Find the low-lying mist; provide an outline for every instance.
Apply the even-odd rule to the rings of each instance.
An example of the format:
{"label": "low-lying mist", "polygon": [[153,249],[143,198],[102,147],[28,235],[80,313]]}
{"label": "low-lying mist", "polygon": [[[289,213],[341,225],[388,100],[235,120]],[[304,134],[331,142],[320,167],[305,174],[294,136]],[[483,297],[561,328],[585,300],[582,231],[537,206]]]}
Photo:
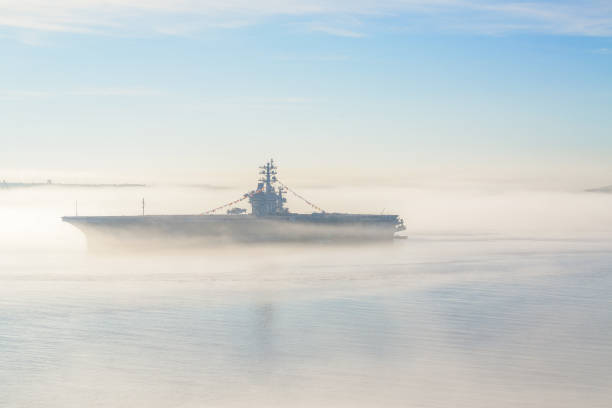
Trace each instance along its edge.
{"label": "low-lying mist", "polygon": [[[357,188],[351,187],[302,189],[300,192],[328,212],[384,214],[398,214],[404,219],[408,229],[401,234],[416,239],[432,236],[469,235],[486,235],[509,238],[598,238],[608,236],[612,231],[612,195],[596,193],[534,190],[505,190],[485,186],[478,188],[472,186],[468,189],[450,188]],[[0,222],[3,228],[0,237],[1,251],[18,250],[82,250],[86,247],[84,237],[76,228],[61,222],[61,217],[67,215],[113,215],[142,215],[142,199],[145,200],[145,214],[199,214],[240,197],[246,191],[226,189],[221,190],[196,187],[152,187],[139,188],[75,188],[47,187],[0,190]],[[288,205],[291,211],[309,213],[315,210],[289,194]],[[238,205],[250,210],[246,199]]]}
{"label": "low-lying mist", "polygon": [[[326,407],[420,406],[425,407],[608,407],[612,401],[612,365],[610,300],[612,291],[612,195],[578,192],[481,188],[303,188],[298,192],[327,211],[402,215],[406,224],[405,239],[369,245],[294,244],[218,245],[183,251],[88,251],[84,235],[59,217],[74,214],[77,199],[79,215],[139,215],[145,198],[145,214],[198,214],[242,196],[245,191],[184,187],[152,187],[140,188],[37,188],[0,190],[0,406],[54,407],[281,407],[285,406]],[[289,195],[288,207],[295,212],[312,212],[306,205]]]}

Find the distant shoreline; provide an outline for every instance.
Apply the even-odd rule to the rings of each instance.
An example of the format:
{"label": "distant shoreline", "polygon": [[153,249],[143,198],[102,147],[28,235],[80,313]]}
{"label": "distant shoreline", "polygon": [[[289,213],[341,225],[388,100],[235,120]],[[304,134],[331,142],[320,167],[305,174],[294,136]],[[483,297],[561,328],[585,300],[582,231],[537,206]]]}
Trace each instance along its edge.
{"label": "distant shoreline", "polygon": [[114,184],[102,184],[80,183],[56,183],[48,182],[44,183],[42,182],[30,183],[12,182],[8,182],[2,181],[0,184],[0,189],[22,188],[43,187],[63,187],[100,188],[135,188],[148,187],[147,185],[143,184],[124,183]]}
{"label": "distant shoreline", "polygon": [[597,188],[594,188],[583,190],[587,192],[606,193],[612,193],[612,185],[608,185],[610,186],[606,186]]}

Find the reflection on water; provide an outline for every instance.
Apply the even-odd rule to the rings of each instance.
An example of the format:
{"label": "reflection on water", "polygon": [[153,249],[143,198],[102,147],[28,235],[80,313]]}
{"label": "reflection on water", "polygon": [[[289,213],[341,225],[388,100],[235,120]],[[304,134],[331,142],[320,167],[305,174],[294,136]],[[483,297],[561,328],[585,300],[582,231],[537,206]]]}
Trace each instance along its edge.
{"label": "reflection on water", "polygon": [[[14,243],[7,234],[1,236],[0,263],[0,407],[249,407],[253,406],[406,407],[608,407],[612,405],[612,242],[604,224],[595,232],[593,220],[575,234],[519,234],[483,233],[476,227],[468,233],[445,233],[434,229],[410,234],[409,239],[383,246],[341,247],[236,247],[194,253],[121,256],[88,254],[70,233],[42,217],[39,226],[25,222],[29,231],[39,232],[39,242],[29,245],[27,232]],[[50,237],[66,240],[43,247]],[[8,227],[19,232],[18,223]]]}
{"label": "reflection on water", "polygon": [[438,241],[413,239],[382,248],[292,249],[279,254],[271,249],[240,249],[240,256],[214,253],[181,256],[107,257],[67,253],[34,259],[22,266],[2,270],[0,294],[0,367],[0,405],[37,407],[232,406],[417,406],[434,407],[527,406],[540,407],[609,406],[612,401],[612,317],[610,313],[612,286],[610,246],[605,242],[551,242],[471,240]]}

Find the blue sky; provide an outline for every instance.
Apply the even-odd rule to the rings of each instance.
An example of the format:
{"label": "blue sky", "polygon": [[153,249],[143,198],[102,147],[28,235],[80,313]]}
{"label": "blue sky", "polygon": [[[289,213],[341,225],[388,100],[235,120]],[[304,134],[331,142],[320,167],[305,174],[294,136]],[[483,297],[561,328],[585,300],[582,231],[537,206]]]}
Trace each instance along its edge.
{"label": "blue sky", "polygon": [[540,166],[553,174],[585,173],[593,182],[612,177],[609,157],[612,147],[612,3],[601,1],[341,1],[248,1],[70,0],[21,2],[0,0],[0,136],[3,146],[0,156],[0,169],[9,176],[43,178],[49,174],[130,179],[203,179],[216,168],[247,170],[272,155],[287,166],[303,170],[317,166],[349,177],[353,174],[403,177],[426,169],[453,172],[468,168],[511,176],[518,166],[526,173],[539,173]]}

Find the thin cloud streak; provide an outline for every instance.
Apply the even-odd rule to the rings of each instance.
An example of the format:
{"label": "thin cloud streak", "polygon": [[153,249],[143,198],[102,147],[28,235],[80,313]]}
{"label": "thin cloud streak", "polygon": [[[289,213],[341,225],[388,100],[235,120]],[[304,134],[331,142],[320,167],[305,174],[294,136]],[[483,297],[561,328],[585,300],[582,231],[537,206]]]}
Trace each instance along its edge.
{"label": "thin cloud streak", "polygon": [[[13,0],[0,0],[0,26],[20,29],[88,34],[100,34],[110,32],[114,34],[153,33],[164,35],[185,35],[181,28],[186,19],[193,26],[189,31],[197,31],[208,28],[238,28],[260,23],[265,17],[342,17],[351,16],[362,21],[373,17],[406,20],[408,24],[419,23],[425,31],[460,30],[486,34],[491,33],[536,32],[550,34],[593,36],[612,36],[612,6],[597,0],[582,2],[536,0],[528,3],[504,0],[351,0],[258,0],[236,0],[229,2],[225,0],[177,0],[170,2],[162,0],[56,0],[50,3],[46,0],[31,0],[27,2],[17,2]],[[338,36],[358,38],[365,35],[344,25],[314,25],[312,30]]]}
{"label": "thin cloud streak", "polygon": [[612,48],[601,48],[591,51],[596,54],[607,55],[612,55]]}
{"label": "thin cloud streak", "polygon": [[347,61],[351,58],[347,55],[337,54],[339,55],[293,55],[281,56],[275,57],[276,60],[285,61],[312,62],[338,62]]}
{"label": "thin cloud streak", "polygon": [[240,110],[261,111],[292,111],[305,109],[309,109],[315,106],[319,106],[326,101],[322,100],[317,100],[305,97],[293,96],[295,97],[261,98],[227,99],[223,100],[205,101],[199,104],[190,105],[185,107],[187,109],[202,112],[216,114],[229,111],[234,112],[238,109]]}
{"label": "thin cloud streak", "polygon": [[49,92],[42,91],[20,90],[0,90],[0,100],[7,100],[11,101],[28,99],[35,98],[42,98],[50,96]]}
{"label": "thin cloud streak", "polygon": [[523,31],[541,31],[553,34],[561,34],[595,36],[612,36],[612,7],[603,5],[598,2],[594,2],[572,6],[565,3],[554,4],[542,2],[534,2],[530,3],[502,3],[478,8],[483,11],[490,11],[509,18],[519,19],[514,22],[524,24]]}
{"label": "thin cloud streak", "polygon": [[20,100],[36,98],[46,98],[58,96],[93,96],[102,97],[123,96],[127,97],[144,96],[155,96],[163,94],[159,91],[154,89],[138,88],[91,88],[69,91],[51,91],[29,90],[0,90],[0,100]]}
{"label": "thin cloud streak", "polygon": [[160,91],[152,89],[136,88],[94,88],[92,89],[86,89],[75,91],[67,92],[66,95],[81,96],[150,96],[161,95]]}
{"label": "thin cloud streak", "polygon": [[309,27],[311,31],[316,32],[320,32],[331,35],[335,36],[353,38],[360,38],[365,37],[365,34],[358,32],[346,29],[331,26],[316,24],[314,24]]}

